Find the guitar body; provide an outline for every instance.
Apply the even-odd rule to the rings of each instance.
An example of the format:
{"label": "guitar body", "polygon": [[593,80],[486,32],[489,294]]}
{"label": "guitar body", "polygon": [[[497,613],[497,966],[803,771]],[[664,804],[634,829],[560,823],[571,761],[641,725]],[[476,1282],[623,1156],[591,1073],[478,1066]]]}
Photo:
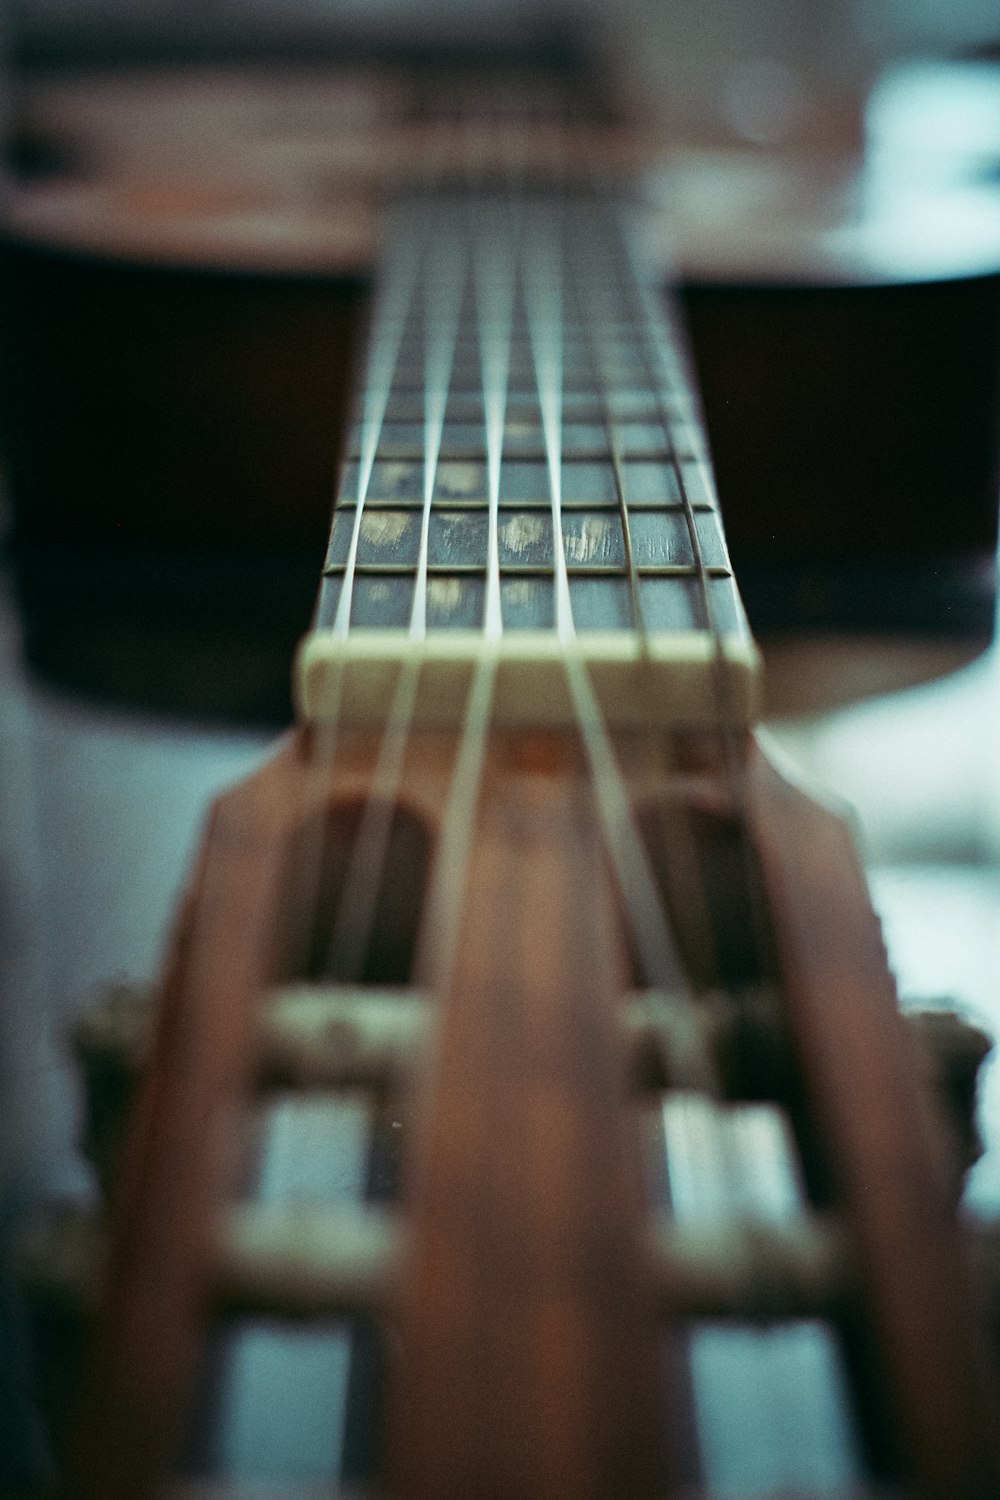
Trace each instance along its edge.
{"label": "guitar body", "polygon": [[[352,373],[364,326],[380,195],[430,150],[435,75],[350,69],[321,74],[197,74],[38,80],[24,90],[17,182],[3,255],[8,302],[3,374],[5,442],[29,657],[43,670],[79,688],[161,707],[282,718],[287,715],[287,669],[323,546]],[[850,168],[802,164],[762,175],[772,220],[763,250],[758,223],[718,215],[710,240],[697,208],[717,178],[721,200],[746,198],[738,157],[724,174],[694,154],[680,164],[668,231],[679,248],[686,314],[733,551],[756,629],[956,633],[984,640],[991,629],[999,463],[994,415],[1000,400],[1000,244],[995,260],[884,254],[884,226],[852,222]],[[881,256],[825,259],[820,247],[839,233],[878,243]],[[224,624],[248,589],[255,598],[254,621],[235,640]],[[616,125],[601,148],[628,160],[636,144]],[[795,255],[773,250],[784,214]],[[175,671],[201,643],[200,672]],[[746,263],[717,247],[743,243]],[[812,172],[832,178],[826,192],[813,186]]]}

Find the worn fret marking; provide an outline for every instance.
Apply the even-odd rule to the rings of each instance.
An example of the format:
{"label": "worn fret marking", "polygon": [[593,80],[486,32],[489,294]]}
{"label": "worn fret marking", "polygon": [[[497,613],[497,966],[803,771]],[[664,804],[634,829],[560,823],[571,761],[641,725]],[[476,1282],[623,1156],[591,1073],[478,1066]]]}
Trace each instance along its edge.
{"label": "worn fret marking", "polygon": [[482,470],[480,464],[473,462],[457,462],[450,460],[443,460],[439,457],[436,480],[437,495],[447,498],[471,497],[480,493],[482,488]]}
{"label": "worn fret marking", "polygon": [[374,549],[389,548],[397,546],[407,534],[411,527],[412,516],[395,512],[376,511],[362,514],[361,525],[361,539]]}
{"label": "worn fret marking", "polygon": [[[504,520],[499,530],[499,536],[505,551],[518,562],[542,561],[540,555],[551,556],[551,516],[538,514],[515,514]],[[505,559],[505,572],[510,565]]]}
{"label": "worn fret marking", "polygon": [[[576,565],[589,564],[599,561],[618,564],[619,560],[624,561],[620,526],[615,526],[610,515],[603,517],[585,515],[580,518],[565,516],[563,530],[563,545],[568,564]],[[579,518],[579,525],[574,528],[570,522]]]}

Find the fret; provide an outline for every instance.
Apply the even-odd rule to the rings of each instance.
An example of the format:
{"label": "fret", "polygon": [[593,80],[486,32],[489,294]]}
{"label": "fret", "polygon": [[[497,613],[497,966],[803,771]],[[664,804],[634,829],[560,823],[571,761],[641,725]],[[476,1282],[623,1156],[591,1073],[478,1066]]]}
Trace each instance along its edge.
{"label": "fret", "polygon": [[[364,509],[359,526],[355,568],[416,568],[420,547],[419,509],[368,505]],[[484,502],[470,502],[463,507],[437,507],[431,510],[428,537],[428,567],[486,567],[488,544],[488,510]],[[626,566],[624,539],[618,510],[608,507],[567,509],[563,515],[563,546],[569,572],[606,566],[623,573]],[[685,517],[679,507],[630,513],[633,559],[640,577],[653,570],[659,573],[694,569],[695,562]],[[534,507],[504,508],[498,516],[498,561],[503,571],[552,566],[554,553],[551,516],[540,502]],[[728,559],[715,513],[703,510],[695,513],[702,558],[709,571],[729,572]],[[341,509],[336,516],[324,571],[330,574],[346,567],[355,526],[353,505]]]}
{"label": "fret", "polygon": [[[701,576],[694,569],[666,568],[643,574],[637,585],[643,607],[656,630],[679,632],[707,630]],[[351,624],[356,628],[381,629],[389,624],[401,629],[406,622],[404,604],[390,608],[397,598],[405,598],[407,608],[412,605],[415,571],[402,567],[358,568],[354,576]],[[458,565],[427,570],[427,589],[434,592],[437,628],[479,629],[483,622],[479,601],[487,568]],[[589,568],[567,572],[569,593],[580,616],[592,621],[591,632],[612,628],[623,619],[631,585],[621,572],[611,568]],[[511,601],[519,617],[518,628],[551,629],[547,600],[555,585],[554,568],[505,568],[499,579],[500,589]],[[707,586],[715,592],[713,610],[730,631],[739,623],[727,587],[730,574],[721,570],[708,574]],[[344,578],[342,571],[325,577],[325,614],[328,619],[340,601]],[[536,603],[542,618],[530,613]]]}
{"label": "fret", "polygon": [[[441,633],[472,663],[488,641],[523,632],[558,636],[564,647],[578,635],[659,635],[662,662],[707,661],[719,651],[741,679],[733,699],[751,710],[755,654],[730,568],[696,399],[686,380],[683,349],[666,316],[651,308],[634,271],[614,207],[592,196],[552,203],[469,194],[409,199],[396,209],[397,233],[414,217],[413,244],[433,247],[424,270],[420,249],[396,257],[398,286],[385,295],[395,311],[371,359],[379,381],[349,433],[313,634],[300,654],[300,699],[305,711],[321,713],[331,651],[353,652],[352,638],[372,631],[388,644],[399,631],[422,641]],[[407,655],[402,637],[386,649],[397,664]],[[612,649],[635,656],[636,639]]]}
{"label": "fret", "polygon": [[[703,575],[710,580],[714,578],[730,579],[732,575],[728,567],[700,568],[696,565],[666,564],[644,568],[637,576],[640,583],[644,578],[684,578],[699,579]],[[407,577],[413,574],[413,565],[379,562],[374,564],[355,563],[354,577]],[[543,564],[519,563],[503,567],[501,578],[554,576],[554,566]],[[477,574],[484,571],[483,564],[452,561],[442,564],[428,566],[428,577],[451,575]],[[588,564],[568,568],[569,577],[608,577],[619,578],[625,576],[621,568],[611,564]],[[323,576],[329,580],[342,579],[345,569],[341,566],[329,569]]]}
{"label": "fret", "polygon": [[[631,463],[659,464],[673,472],[675,455],[694,469],[705,460],[704,451],[696,435],[682,432],[675,435],[669,445],[665,441],[655,445],[642,440],[641,434],[631,441],[627,429],[618,451]],[[504,466],[533,463],[547,467],[543,433],[534,430],[503,434],[505,457]],[[467,443],[449,442],[447,432],[443,430],[440,463],[485,464],[488,456],[485,442]],[[611,451],[605,439],[598,443],[595,436],[590,447],[583,443],[561,456],[563,466],[600,463],[606,468],[611,462]],[[380,446],[380,463],[423,469],[424,451],[411,444],[396,445],[388,442]],[[355,474],[360,467],[357,452],[349,452],[346,460]]]}
{"label": "fret", "polygon": [[[680,504],[682,500],[677,468],[688,498],[696,505],[715,505],[715,494],[708,468],[692,454],[681,448],[675,460],[662,455],[622,451],[626,495],[629,508]],[[618,502],[609,453],[601,463],[590,454],[562,453],[562,491],[564,503]],[[422,453],[390,457],[383,452],[372,468],[365,503],[422,498]],[[548,499],[548,473],[541,445],[536,453],[507,452],[500,474],[500,502]],[[483,447],[475,454],[457,456],[446,454],[438,460],[435,482],[435,498],[446,500],[487,494],[486,457]],[[344,474],[339,508],[354,505],[360,466],[349,459]]]}

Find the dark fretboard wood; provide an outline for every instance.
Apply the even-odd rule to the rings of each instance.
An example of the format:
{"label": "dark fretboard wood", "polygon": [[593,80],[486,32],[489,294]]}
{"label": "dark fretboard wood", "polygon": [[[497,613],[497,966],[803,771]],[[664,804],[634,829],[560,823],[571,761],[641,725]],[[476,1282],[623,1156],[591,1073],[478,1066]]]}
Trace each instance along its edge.
{"label": "dark fretboard wood", "polygon": [[[327,669],[351,656],[350,639],[373,629],[399,639],[386,652],[448,632],[467,654],[526,633],[551,637],[554,659],[579,635],[643,642],[706,675],[713,655],[726,654],[744,687],[731,695],[749,717],[755,655],[728,558],[698,410],[673,318],[648,294],[628,246],[622,204],[598,194],[468,192],[423,193],[396,205],[363,398],[349,440],[313,633],[299,658],[300,705],[310,718],[332,713]],[[678,704],[689,695],[677,684]]]}

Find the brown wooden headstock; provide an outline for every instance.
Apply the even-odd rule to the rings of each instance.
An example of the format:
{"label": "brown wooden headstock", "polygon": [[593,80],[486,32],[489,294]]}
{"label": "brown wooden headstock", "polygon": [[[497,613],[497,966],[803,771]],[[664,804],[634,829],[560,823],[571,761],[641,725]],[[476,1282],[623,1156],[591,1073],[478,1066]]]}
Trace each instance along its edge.
{"label": "brown wooden headstock", "polygon": [[[836,1333],[873,1470],[919,1495],[986,1497],[995,1475],[993,1386],[970,1296],[945,1154],[897,1008],[881,942],[844,819],[808,798],[751,750],[747,823],[736,822],[717,763],[692,739],[679,747],[675,780],[657,786],[671,804],[669,830],[683,807],[711,884],[710,927],[734,904],[718,895],[758,880],[729,919],[726,989],[668,996],[643,987],[585,762],[571,734],[495,734],[486,752],[451,977],[438,996],[416,987],[390,944],[352,985],[323,971],[374,754],[364,736],[342,740],[333,774],[312,731],[297,734],[267,768],[217,805],[178,933],[137,1131],[117,1189],[104,1307],[83,1408],[74,1493],[147,1494],[177,1439],[205,1317],[267,1310],[280,1317],[374,1315],[394,1331],[387,1436],[390,1492],[409,1495],[657,1495],[699,1466],[676,1440],[685,1379],[664,1373],[657,1331],[702,1318],[823,1316]],[[251,1094],[280,1080],[301,1087],[367,1086],[407,1123],[399,1207],[349,1213],[305,1205],[296,1213],[233,1203],[242,1112]],[[710,1112],[771,1091],[775,1077],[795,1138],[807,1198],[789,1221],[678,1222],[645,1202],[640,1100],[722,1086]],[[415,934],[427,916],[450,768],[447,736],[426,733],[411,742],[390,841],[397,896],[390,925]],[[649,809],[654,778],[641,746],[620,744],[636,804]],[[675,923],[693,953],[700,916],[670,892]],[[763,900],[767,949],[735,963],[738,930],[751,945]]]}

